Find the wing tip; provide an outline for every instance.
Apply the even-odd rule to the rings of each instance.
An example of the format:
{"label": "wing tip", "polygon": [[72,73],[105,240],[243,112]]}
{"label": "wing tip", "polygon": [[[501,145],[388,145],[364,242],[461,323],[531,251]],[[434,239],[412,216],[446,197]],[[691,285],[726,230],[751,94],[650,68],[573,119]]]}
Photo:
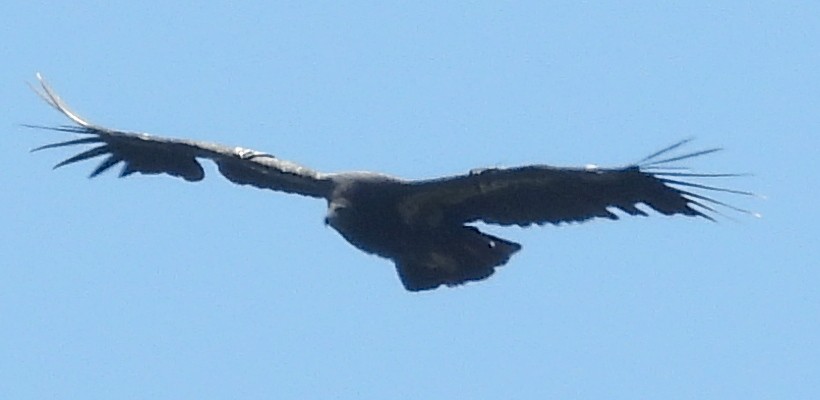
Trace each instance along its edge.
{"label": "wing tip", "polygon": [[631,167],[637,167],[639,171],[653,178],[663,185],[669,187],[686,201],[685,209],[680,209],[672,214],[680,213],[692,216],[699,216],[717,223],[715,216],[721,216],[729,219],[733,219],[716,209],[707,205],[717,205],[721,210],[724,208],[757,218],[763,217],[760,213],[735,206],[697,192],[701,191],[716,192],[759,198],[766,198],[752,192],[705,184],[697,182],[701,178],[709,179],[718,178],[729,178],[754,175],[750,173],[703,173],[691,172],[691,169],[669,164],[725,150],[722,146],[692,151],[674,152],[694,140],[694,137],[689,137],[653,153]]}
{"label": "wing tip", "polygon": [[50,106],[78,125],[85,128],[92,128],[95,126],[71,110],[69,106],[62,99],[51,86],[40,72],[36,72],[35,75],[39,84],[39,88],[27,82],[27,85],[44,101]]}

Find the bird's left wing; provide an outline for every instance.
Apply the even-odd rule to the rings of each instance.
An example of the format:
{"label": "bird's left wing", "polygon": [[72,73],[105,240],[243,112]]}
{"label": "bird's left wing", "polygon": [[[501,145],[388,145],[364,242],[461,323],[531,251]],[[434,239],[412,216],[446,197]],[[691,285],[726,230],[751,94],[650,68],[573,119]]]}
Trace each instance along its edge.
{"label": "bird's left wing", "polygon": [[665,168],[669,163],[714,152],[720,149],[705,150],[659,160],[659,156],[688,143],[687,139],[656,153],[637,164],[622,168],[605,169],[592,166],[584,168],[561,168],[543,165],[535,165],[513,168],[491,168],[474,171],[466,175],[422,181],[411,182],[409,193],[400,203],[399,207],[406,220],[419,220],[441,219],[459,223],[478,221],[494,224],[526,226],[532,224],[579,222],[598,217],[612,219],[619,218],[612,210],[618,209],[630,215],[647,215],[637,205],[644,204],[662,214],[696,216],[712,219],[713,205],[720,205],[747,212],[696,192],[700,190],[725,192],[747,195],[751,193],[721,188],[690,182],[687,178],[713,178],[735,176],[737,174],[700,174]]}
{"label": "bird's left wing", "polygon": [[332,190],[332,181],[325,175],[294,163],[279,159],[271,155],[242,148],[189,140],[165,138],[142,133],[114,130],[90,123],[73,112],[45,81],[37,74],[41,90],[33,88],[44,101],[71,120],[75,125],[54,127],[28,126],[80,134],[80,138],[38,147],[32,151],[61,147],[87,144],[97,145],[57,164],[55,168],[92,158],[105,156],[104,160],[91,172],[90,177],[94,177],[122,162],[121,178],[138,172],[145,174],[159,174],[163,173],[190,181],[198,181],[204,179],[204,171],[198,159],[202,158],[209,159],[216,163],[221,174],[234,183],[314,197],[327,198]]}

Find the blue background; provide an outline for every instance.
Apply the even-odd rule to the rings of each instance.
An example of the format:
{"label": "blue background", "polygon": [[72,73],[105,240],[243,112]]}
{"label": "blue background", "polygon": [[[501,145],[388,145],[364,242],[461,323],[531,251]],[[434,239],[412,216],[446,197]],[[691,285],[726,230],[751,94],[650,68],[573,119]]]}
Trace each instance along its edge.
{"label": "blue background", "polygon": [[[241,2],[231,5],[184,2],[79,1],[75,2],[8,2],[0,7],[0,119],[4,132],[0,155],[0,399],[356,398],[807,399],[820,397],[820,273],[818,267],[818,137],[820,118],[820,6],[811,2],[405,2]],[[95,164],[86,163],[52,171],[50,166],[72,154],[66,149],[30,154],[27,150],[67,135],[20,127],[24,123],[55,125],[66,122],[25,87],[39,70],[81,115],[103,125],[254,148],[325,171],[374,170],[412,179],[459,174],[481,166],[627,164],[680,139],[696,135],[692,150],[722,145],[728,150],[684,164],[702,172],[751,172],[756,175],[717,183],[766,195],[767,199],[720,196],[725,201],[763,213],[762,220],[728,211],[720,223],[659,216],[530,229],[489,227],[491,232],[524,244],[524,250],[487,282],[415,294],[403,291],[390,262],[360,253],[323,224],[324,202],[231,185],[208,164],[209,179],[194,185],[166,177],[85,178]]]}

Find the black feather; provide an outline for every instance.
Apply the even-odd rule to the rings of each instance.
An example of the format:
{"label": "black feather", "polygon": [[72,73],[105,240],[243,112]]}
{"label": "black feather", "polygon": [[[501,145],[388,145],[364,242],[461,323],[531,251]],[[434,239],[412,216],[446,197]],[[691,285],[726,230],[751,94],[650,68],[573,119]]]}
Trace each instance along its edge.
{"label": "black feather", "polygon": [[519,167],[474,169],[467,174],[420,181],[408,181],[377,173],[359,172],[324,174],[262,152],[190,140],[166,138],[147,134],[116,130],[92,124],[71,111],[38,74],[41,89],[37,92],[43,100],[75,124],[70,126],[47,127],[26,125],[35,128],[84,135],[84,137],[37,147],[33,151],[97,144],[57,164],[55,168],[100,156],[107,156],[91,172],[90,177],[95,177],[122,162],[120,178],[136,174],[164,174],[190,181],[202,180],[205,174],[200,160],[213,160],[222,175],[233,183],[324,199],[328,205],[327,223],[360,250],[393,260],[402,283],[407,290],[416,291],[486,279],[522,248],[519,244],[487,234],[468,224],[477,221],[492,224],[524,226],[581,222],[596,218],[618,220],[619,212],[637,216],[647,216],[645,209],[652,209],[661,214],[700,217],[713,221],[717,206],[755,215],[746,210],[700,193],[751,196],[751,192],[703,184],[695,180],[738,177],[742,174],[716,173],[695,173],[672,164],[717,152],[719,147],[676,155],[672,153],[693,140],[685,139],[653,153],[634,164],[621,168],[566,168],[543,165],[531,165]]}

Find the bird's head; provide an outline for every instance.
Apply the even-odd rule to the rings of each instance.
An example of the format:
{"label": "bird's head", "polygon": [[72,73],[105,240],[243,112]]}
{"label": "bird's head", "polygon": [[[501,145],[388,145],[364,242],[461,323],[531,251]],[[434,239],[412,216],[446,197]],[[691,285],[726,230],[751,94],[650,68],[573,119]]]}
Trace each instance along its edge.
{"label": "bird's head", "polygon": [[325,225],[337,228],[344,223],[345,217],[350,211],[350,206],[349,202],[343,199],[335,199],[329,202],[327,213],[324,220]]}

